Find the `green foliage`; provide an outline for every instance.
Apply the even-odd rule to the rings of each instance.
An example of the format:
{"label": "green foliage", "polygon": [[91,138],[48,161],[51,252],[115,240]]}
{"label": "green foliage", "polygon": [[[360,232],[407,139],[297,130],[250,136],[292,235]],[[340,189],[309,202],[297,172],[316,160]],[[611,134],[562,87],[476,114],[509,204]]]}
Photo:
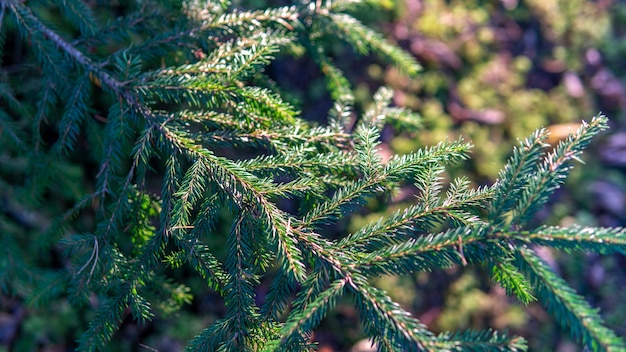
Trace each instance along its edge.
{"label": "green foliage", "polygon": [[[564,180],[593,136],[608,127],[605,116],[596,116],[552,149],[545,142],[548,132],[540,130],[517,146],[494,186],[473,189],[465,178],[444,182],[445,166],[466,160],[471,146],[461,140],[441,142],[405,155],[384,159],[380,150],[381,129],[387,123],[414,131],[420,126],[419,117],[407,110],[389,106],[392,93],[382,88],[352,129],[349,125],[354,97],[349,83],[327,54],[323,38],[337,35],[361,53],[379,55],[412,76],[421,69],[414,59],[345,12],[358,5],[356,1],[317,2],[253,11],[238,10],[226,1],[185,1],[181,6],[159,1],[129,5],[131,13],[107,22],[112,10],[95,11],[79,0],[62,2],[57,8],[43,3],[0,0],[3,39],[18,33],[28,59],[15,74],[3,66],[1,125],[1,197],[21,201],[2,206],[0,234],[7,255],[0,259],[0,290],[4,294],[45,306],[50,300],[64,298],[90,312],[89,323],[77,342],[79,350],[105,350],[128,317],[142,325],[170,315],[192,300],[192,288],[175,276],[183,269],[195,272],[204,288],[222,299],[225,311],[187,343],[188,351],[292,351],[314,349],[314,331],[343,299],[351,299],[363,331],[383,351],[452,350],[526,350],[526,339],[490,330],[435,334],[371,281],[382,275],[401,275],[457,266],[486,265],[494,280],[525,304],[537,298],[579,344],[598,350],[624,350],[624,342],[604,326],[601,317],[534,252],[538,245],[569,251],[626,254],[626,230],[604,228],[527,226]],[[263,70],[278,54],[302,45],[325,73],[335,103],[324,125],[307,121],[270,86]],[[371,199],[385,199],[403,186],[414,186],[419,192],[414,204],[339,238],[324,235],[324,228],[356,213]],[[19,218],[46,203],[42,216],[53,221]]]}
{"label": "green foliage", "polygon": [[[566,124],[579,122],[581,116],[589,116],[599,110],[609,113],[616,122],[623,103],[615,90],[609,94],[608,86],[613,76],[588,59],[594,54],[599,58],[595,61],[604,61],[607,53],[618,51],[624,39],[611,33],[611,23],[617,26],[624,21],[617,16],[620,5],[577,0],[569,1],[504,1],[499,3],[479,0],[425,0],[421,6],[415,6],[410,2],[397,2],[397,15],[389,29],[390,36],[402,43],[423,62],[425,69],[417,79],[408,79],[393,69],[377,68],[383,72],[371,76],[396,90],[395,102],[419,112],[424,118],[425,131],[416,138],[422,143],[431,143],[450,135],[461,134],[477,141],[471,164],[471,170],[478,179],[495,180],[517,139],[523,139],[537,129],[553,127],[552,139],[557,140],[568,135],[558,130]],[[419,147],[419,142],[405,141],[414,149]],[[614,72],[623,72],[622,66],[617,66]],[[603,80],[597,75],[602,71]]]}

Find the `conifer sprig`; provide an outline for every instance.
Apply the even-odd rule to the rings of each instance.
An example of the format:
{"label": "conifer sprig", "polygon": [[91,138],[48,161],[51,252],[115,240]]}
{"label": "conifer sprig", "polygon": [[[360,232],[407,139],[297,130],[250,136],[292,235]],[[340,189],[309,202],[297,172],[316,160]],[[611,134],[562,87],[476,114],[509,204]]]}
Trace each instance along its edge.
{"label": "conifer sprig", "polygon": [[591,350],[620,351],[626,349],[624,341],[611,330],[604,326],[603,320],[599,315],[596,309],[592,308],[583,298],[574,292],[565,281],[556,275],[549,266],[528,249],[519,249],[514,263],[530,280],[534,288],[537,292],[543,305],[547,308],[548,312],[556,317],[558,322],[569,330],[571,335]]}
{"label": "conifer sprig", "polygon": [[488,219],[498,225],[502,225],[506,219],[507,213],[513,209],[518,196],[523,190],[529,175],[533,174],[539,166],[538,162],[542,155],[543,150],[549,145],[545,141],[547,137],[547,132],[544,128],[536,131],[530,136],[513,149],[513,154],[499,174],[498,181],[494,186],[495,191],[494,200],[489,209],[489,214]]}
{"label": "conifer sprig", "polygon": [[525,188],[520,197],[514,210],[514,217],[511,223],[518,224],[525,224],[548,199],[549,195],[562,184],[573,167],[572,161],[580,161],[580,156],[591,140],[591,138],[599,132],[608,128],[607,124],[608,120],[605,116],[601,115],[595,117],[588,123],[584,121],[576,133],[570,134],[566,140],[562,141],[544,158],[535,175],[528,180]]}
{"label": "conifer sprig", "polygon": [[525,231],[520,233],[513,238],[517,241],[543,246],[547,246],[569,252],[579,251],[592,252],[600,254],[620,253],[625,255],[626,251],[626,230],[622,228],[609,228],[585,227],[574,225],[570,227],[541,227],[531,231]]}
{"label": "conifer sprig", "polygon": [[[383,275],[402,275],[454,266],[487,265],[494,280],[525,303],[536,298],[582,344],[591,349],[623,350],[625,344],[604,325],[600,316],[532,252],[535,246],[603,254],[626,253],[624,230],[573,226],[524,228],[561,183],[594,135],[608,127],[606,117],[596,116],[554,149],[546,152],[546,130],[539,130],[516,148],[494,186],[473,189],[465,178],[444,181],[445,166],[467,159],[471,145],[458,139],[385,160],[380,153],[381,129],[387,124],[413,132],[421,126],[419,117],[407,110],[389,105],[394,92],[382,87],[353,127],[354,94],[346,77],[327,54],[323,38],[336,34],[359,53],[378,55],[412,76],[420,70],[416,60],[347,13],[361,1],[305,1],[299,5],[250,11],[232,8],[229,1],[185,1],[183,6],[148,0],[136,12],[102,25],[94,5],[77,0],[60,1],[60,14],[76,32],[74,38],[41,19],[28,2],[0,0],[0,47],[6,47],[4,32],[8,19],[16,26],[31,58],[28,64],[40,70],[25,76],[43,88],[31,94],[18,94],[10,81],[0,83],[0,145],[12,162],[24,157],[32,174],[24,185],[0,178],[0,198],[13,186],[34,209],[49,200],[75,204],[59,212],[38,241],[25,241],[32,232],[23,232],[10,217],[0,212],[0,238],[9,255],[0,259],[0,291],[42,304],[63,294],[75,305],[93,304],[94,317],[79,340],[79,350],[104,350],[127,317],[145,325],[164,310],[177,310],[190,297],[175,297],[174,284],[165,267],[188,267],[223,300],[226,311],[188,343],[187,350],[244,351],[294,351],[311,349],[316,328],[345,297],[351,298],[363,330],[383,351],[460,350],[525,350],[525,339],[490,331],[435,334],[368,280]],[[268,77],[261,71],[291,45],[306,49],[326,77],[333,101],[327,124],[317,125],[300,118],[298,110],[273,90],[274,84],[252,84]],[[400,186],[416,186],[413,203],[340,238],[322,235],[324,226],[345,219],[375,197],[382,199]],[[71,200],[58,196],[57,184],[69,176],[65,170],[83,157],[96,168],[94,179]],[[61,270],[43,270],[25,254],[50,250],[58,240],[68,259]],[[51,139],[44,130],[52,125],[58,133]],[[81,215],[94,222],[86,230]],[[222,255],[213,243],[220,242],[226,253]],[[262,299],[262,282],[270,282]]]}

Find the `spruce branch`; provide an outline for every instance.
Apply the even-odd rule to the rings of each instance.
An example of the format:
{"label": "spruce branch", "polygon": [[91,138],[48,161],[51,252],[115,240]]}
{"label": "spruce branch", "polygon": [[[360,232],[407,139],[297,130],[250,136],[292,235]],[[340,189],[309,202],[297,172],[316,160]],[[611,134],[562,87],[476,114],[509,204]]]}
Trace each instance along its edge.
{"label": "spruce branch", "polygon": [[529,278],[538,296],[539,300],[550,313],[555,315],[559,324],[568,329],[573,337],[591,350],[620,351],[626,349],[624,342],[611,330],[605,327],[603,320],[599,315],[596,309],[592,308],[583,298],[575,293],[564,280],[557,276],[532,250],[521,247],[516,251],[516,257],[513,264]]}
{"label": "spruce branch", "polygon": [[282,341],[281,340],[282,350],[290,350],[290,348],[297,348],[301,340],[301,334],[310,332],[313,328],[317,326],[322,319],[328,312],[334,308],[337,299],[343,295],[349,282],[349,278],[341,278],[331,283],[327,289],[316,295],[302,310],[290,315],[281,331]]}
{"label": "spruce branch", "polygon": [[383,274],[395,274],[429,270],[433,268],[446,268],[455,264],[478,263],[493,255],[503,255],[502,251],[495,242],[490,243],[487,228],[476,225],[476,227],[461,227],[437,234],[430,234],[396,244],[383,247],[361,256],[357,258],[354,267],[358,270],[366,272],[369,277]]}
{"label": "spruce branch", "polygon": [[62,0],[60,3],[60,9],[63,15],[67,17],[72,23],[78,23],[78,26],[82,35],[93,35],[99,31],[97,24],[98,22],[91,8],[82,1],[78,0]]}
{"label": "spruce branch", "polygon": [[512,232],[505,236],[517,242],[521,245],[527,245],[531,244],[550,247],[568,252],[582,251],[583,252],[591,252],[601,254],[610,254],[615,253],[626,254],[626,230],[622,228],[610,228],[588,227],[575,225],[568,227],[553,227],[543,226],[531,231],[522,231],[518,233]]}
{"label": "spruce branch", "polygon": [[496,331],[489,330],[480,332],[471,331],[460,333],[443,333],[437,336],[440,340],[438,345],[438,350],[464,351],[526,351],[528,346],[524,338],[517,336],[507,336],[506,334]]}
{"label": "spruce branch", "polygon": [[[359,313],[361,322],[366,332],[375,338],[374,341],[379,342],[383,345],[394,346],[393,350],[402,349],[408,351],[413,351],[430,350],[429,346],[433,335],[425,326],[389,298],[385,292],[368,284],[365,278],[355,275],[355,278],[348,276],[349,289],[355,296],[354,300]],[[382,331],[377,327],[384,326],[388,327],[389,331]]]}
{"label": "spruce branch", "polygon": [[217,351],[221,343],[227,338],[227,334],[231,331],[230,326],[230,321],[227,319],[221,319],[216,321],[193,338],[187,345],[185,350],[190,352],[193,351],[209,351],[213,350]]}
{"label": "spruce branch", "polygon": [[225,286],[226,294],[225,302],[227,310],[227,318],[230,322],[231,336],[224,342],[232,344],[233,349],[245,349],[245,341],[255,323],[258,314],[254,299],[254,287],[258,284],[257,269],[253,263],[250,232],[255,230],[251,228],[251,222],[248,218],[250,215],[241,210],[232,225],[227,241],[229,251],[225,266],[227,271],[232,274]]}
{"label": "spruce branch", "polygon": [[272,320],[275,321],[279,321],[281,315],[285,312],[291,301],[291,295],[295,292],[296,288],[295,282],[289,278],[284,270],[278,273],[270,285],[266,299],[260,309],[260,314],[264,321]]}
{"label": "spruce branch", "polygon": [[448,202],[447,204],[430,206],[420,203],[396,211],[387,218],[368,224],[354,233],[343,238],[337,245],[340,249],[354,248],[376,248],[381,245],[392,245],[404,240],[424,234],[454,217],[456,224],[461,223],[465,225],[483,225],[475,215],[460,212],[460,210],[473,200],[480,202],[490,198],[488,192],[476,192],[474,196],[456,203]]}
{"label": "spruce branch", "polygon": [[4,109],[0,109],[0,137],[4,143],[15,145],[17,149],[23,152],[27,151],[27,146],[23,141],[23,137],[19,127],[12,119],[10,115],[8,115]]}
{"label": "spruce branch", "polygon": [[539,164],[539,159],[542,155],[544,149],[548,146],[545,142],[547,135],[547,130],[541,129],[536,131],[513,149],[513,154],[499,174],[498,180],[494,186],[494,200],[489,209],[488,220],[495,221],[497,226],[503,225],[508,212],[512,210],[519,195],[523,190],[529,176],[537,171]]}
{"label": "spruce branch", "polygon": [[[244,170],[237,164],[227,159],[214,156],[210,151],[197,147],[192,141],[173,134],[168,134],[173,143],[177,143],[180,150],[186,151],[191,158],[197,158],[196,163],[197,167],[192,170],[188,177],[190,183],[195,174],[203,178],[216,178],[212,180],[227,194],[240,210],[250,208],[247,204],[246,195],[253,195],[251,200],[258,205],[250,209],[265,222],[269,229],[269,241],[277,247],[277,253],[283,254],[277,258],[284,261],[285,268],[298,281],[302,281],[304,277],[304,266],[301,262],[302,258],[299,250],[295,245],[289,221],[284,214],[277,209],[275,205],[266,198],[267,191],[272,189],[271,183],[267,180],[260,179]],[[176,214],[180,213],[184,208],[180,210],[173,209]],[[205,170],[206,174],[200,174],[199,170]],[[184,196],[189,192],[183,192],[178,194]],[[196,194],[195,199],[200,195]]]}
{"label": "spruce branch", "polygon": [[550,194],[563,183],[573,166],[571,164],[573,160],[579,161],[583,150],[589,143],[592,137],[601,131],[608,128],[608,120],[603,114],[595,117],[588,123],[583,121],[583,123],[576,133],[572,134],[565,140],[560,142],[555,149],[544,158],[536,173],[527,180],[527,184],[520,196],[514,209],[514,213],[512,224],[516,224],[520,225],[526,223],[539,209],[541,205],[545,204]]}
{"label": "spruce branch", "polygon": [[[496,282],[525,304],[536,298],[589,349],[622,350],[625,344],[603,324],[601,317],[530,249],[538,245],[565,251],[626,254],[625,230],[576,226],[523,229],[561,183],[592,137],[608,126],[605,116],[595,117],[553,150],[547,151],[547,131],[539,130],[518,145],[494,186],[472,189],[469,179],[445,180],[446,165],[467,159],[470,145],[460,140],[443,142],[403,156],[381,157],[380,134],[386,123],[411,133],[420,127],[420,117],[404,108],[389,106],[394,91],[382,87],[359,118],[350,82],[325,50],[328,36],[337,36],[363,54],[377,54],[412,76],[420,69],[413,58],[347,13],[367,0],[311,1],[295,6],[248,11],[232,9],[229,1],[187,1],[180,7],[148,1],[135,12],[102,26],[91,5],[78,0],[64,0],[59,3],[60,16],[77,32],[72,41],[23,1],[0,0],[0,27],[6,28],[5,14],[9,15],[27,46],[28,64],[38,69],[28,79],[43,88],[24,95],[10,79],[0,83],[0,142],[11,167],[24,159],[32,175],[16,192],[33,206],[68,203],[54,189],[63,177],[62,167],[75,166],[74,158],[98,165],[97,174],[71,199],[75,206],[57,211],[55,220],[33,241],[4,208],[4,192],[0,194],[0,238],[9,255],[0,259],[0,291],[41,304],[65,296],[76,306],[92,305],[96,315],[78,341],[80,350],[104,349],[128,316],[141,325],[190,301],[185,286],[171,280],[168,268],[189,268],[223,301],[227,311],[188,343],[188,350],[242,351],[308,350],[320,322],[330,315],[344,297],[351,298],[364,333],[375,341],[379,350],[525,350],[525,339],[490,331],[435,334],[368,280],[384,275],[406,275],[453,266],[485,264]],[[303,120],[298,109],[283,98],[263,70],[288,48],[304,50],[321,69],[334,102],[326,126]],[[418,189],[411,204],[393,204],[399,208],[349,234],[327,236],[322,225],[346,219],[371,199],[408,185]],[[64,251],[63,271],[43,270],[27,257],[33,253],[53,252],[57,240]],[[52,126],[60,132],[49,147],[45,129]],[[0,180],[0,189],[11,189],[17,182]],[[84,140],[90,146],[84,156],[78,154]],[[0,48],[7,49],[5,32],[1,32]]]}
{"label": "spruce branch", "polygon": [[500,284],[500,286],[506,290],[507,294],[516,296],[522,303],[527,304],[538,299],[533,294],[532,286],[519,270],[511,264],[512,257],[511,260],[504,260],[497,262],[488,263],[491,269],[491,276],[493,280]]}
{"label": "spruce branch", "polygon": [[338,35],[352,45],[362,54],[368,54],[372,52],[383,56],[384,59],[388,60],[405,73],[411,76],[416,75],[421,69],[421,67],[414,58],[402,50],[393,45],[389,44],[381,35],[366,27],[360,22],[350,15],[339,13],[320,14],[327,19],[327,26],[323,31],[330,34]]}
{"label": "spruce branch", "polygon": [[88,99],[90,95],[90,83],[88,75],[84,75],[75,82],[73,82],[73,91],[66,104],[65,111],[59,124],[59,129],[60,135],[54,146],[55,151],[60,154],[65,154],[74,149],[77,137],[79,133],[83,118],[88,114],[89,104]]}
{"label": "spruce branch", "polygon": [[[37,41],[40,55],[44,55],[42,58],[44,63],[53,67],[57,67],[56,63],[65,61],[53,56],[54,52],[50,50],[47,46],[45,38],[50,41],[59,49],[76,63],[85,68],[85,71],[92,73],[108,87],[116,91],[121,91],[121,84],[88,57],[64,39],[53,30],[44,25],[29,9],[19,2],[14,0],[2,0],[1,4],[3,8],[7,7],[12,10],[12,14],[16,17],[16,21],[24,27],[28,34],[40,36]],[[65,76],[59,69],[55,69],[58,79]]]}
{"label": "spruce branch", "polygon": [[294,6],[284,6],[286,7],[274,8],[263,10],[242,12],[235,10],[220,15],[214,18],[211,16],[202,25],[202,30],[217,29],[221,29],[231,33],[235,33],[243,30],[248,26],[247,30],[252,31],[255,27],[259,28],[265,23],[275,23],[289,30],[293,30],[295,26],[298,26],[298,22],[299,14]]}
{"label": "spruce branch", "polygon": [[[449,143],[441,143],[434,147],[399,157],[393,157],[378,171],[375,167],[377,157],[372,155],[375,152],[364,149],[361,153],[361,168],[372,168],[377,171],[367,171],[372,173],[370,177],[351,183],[347,186],[340,189],[333,195],[332,199],[317,206],[303,219],[303,226],[309,227],[316,224],[334,220],[345,211],[353,209],[367,196],[384,191],[384,184],[397,182],[403,179],[412,178],[426,167],[430,162],[448,162],[464,159],[469,146],[460,141]],[[367,137],[368,142],[364,146],[374,147],[371,137]]]}

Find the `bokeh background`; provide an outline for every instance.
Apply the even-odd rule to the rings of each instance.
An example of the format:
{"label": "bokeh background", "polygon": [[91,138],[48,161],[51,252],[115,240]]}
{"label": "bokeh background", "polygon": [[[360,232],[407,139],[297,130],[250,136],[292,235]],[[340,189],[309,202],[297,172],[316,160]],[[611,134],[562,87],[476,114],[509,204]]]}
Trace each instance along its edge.
{"label": "bokeh background", "polygon": [[[565,186],[558,190],[544,211],[539,214],[534,222],[563,225],[624,226],[626,221],[626,9],[626,0],[386,0],[360,7],[354,15],[415,56],[425,69],[412,80],[375,57],[361,56],[340,41],[326,37],[326,44],[337,66],[341,68],[352,83],[356,99],[356,111],[363,111],[380,85],[395,89],[393,103],[417,111],[422,117],[423,130],[410,135],[386,126],[383,132],[383,152],[403,154],[460,135],[475,145],[470,161],[449,168],[449,177],[468,176],[476,186],[492,184],[516,142],[544,126],[552,132],[551,144],[575,130],[580,121],[601,112],[611,118],[611,130],[597,138],[584,158],[586,164],[577,166]],[[457,267],[446,270],[400,277],[381,277],[374,282],[434,331],[496,328],[526,337],[531,351],[581,351],[537,303],[525,306],[506,296],[504,290],[493,284],[482,267]],[[188,284],[189,290],[181,288],[180,302],[165,302],[152,323],[139,326],[128,317],[110,347],[110,351],[181,351],[186,341],[225,312],[219,300],[194,273],[183,270],[169,273]],[[85,328],[91,314],[86,307],[76,308],[60,298],[38,306],[29,305],[18,295],[0,296],[0,351],[72,351],[77,335]],[[626,335],[626,258],[620,255],[602,256],[544,250],[541,255],[581,294],[600,310],[608,325],[622,337]],[[266,70],[286,99],[300,108],[305,119],[324,124],[331,101],[322,73],[303,51],[294,50],[288,55],[279,56]],[[364,338],[351,303],[339,303],[335,313],[324,320],[315,335],[322,351],[357,351],[356,345]],[[394,208],[414,201],[410,190],[395,195],[390,206],[374,198],[354,216],[329,230],[327,236],[339,237],[372,220],[389,214]],[[61,197],[70,204],[89,187],[82,185],[90,176],[77,161],[66,170],[69,187]],[[238,0],[233,3],[243,9],[285,5],[286,1]],[[0,211],[20,212],[10,190],[3,190]],[[35,231],[50,221],[43,210],[25,219]],[[101,17],[124,14],[124,6],[117,4]],[[19,50],[3,53],[4,63],[17,61]],[[55,9],[42,7],[41,12],[55,22]],[[169,309],[180,304],[178,312]],[[50,265],[61,265],[50,258]]]}

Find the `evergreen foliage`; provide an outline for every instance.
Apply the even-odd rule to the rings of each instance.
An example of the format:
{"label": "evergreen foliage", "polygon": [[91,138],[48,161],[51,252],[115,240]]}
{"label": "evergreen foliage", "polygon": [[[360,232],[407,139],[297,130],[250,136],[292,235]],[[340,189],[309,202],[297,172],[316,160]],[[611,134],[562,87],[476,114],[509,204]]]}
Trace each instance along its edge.
{"label": "evergreen foliage", "polygon": [[[419,117],[404,109],[389,106],[391,91],[382,88],[353,128],[349,123],[354,101],[348,81],[326,53],[323,38],[336,35],[360,53],[379,55],[409,75],[418,74],[419,66],[413,58],[347,13],[360,1],[305,1],[294,6],[252,11],[239,10],[227,1],[187,1],[179,6],[163,0],[133,3],[131,15],[108,19],[79,0],[66,0],[52,6],[45,1],[0,0],[1,50],[25,50],[30,60],[12,71],[3,66],[0,115],[0,197],[21,200],[0,214],[0,238],[6,254],[0,258],[0,291],[40,305],[65,294],[73,304],[93,306],[96,312],[79,340],[79,350],[104,350],[127,315],[146,323],[166,309],[175,310],[191,301],[183,282],[175,283],[164,267],[193,269],[224,301],[227,313],[188,342],[188,351],[296,351],[314,348],[313,331],[342,298],[350,298],[357,309],[363,330],[382,351],[457,350],[525,350],[525,339],[493,330],[435,334],[370,281],[381,275],[399,275],[460,265],[485,265],[495,281],[525,304],[537,299],[579,343],[593,350],[625,350],[624,342],[605,326],[599,314],[535,253],[537,245],[568,251],[626,254],[626,230],[572,226],[564,228],[528,225],[566,177],[594,135],[607,128],[607,118],[597,115],[552,149],[545,141],[549,132],[541,129],[519,144],[493,186],[473,189],[465,178],[444,183],[444,166],[467,159],[471,145],[461,140],[444,142],[384,161],[378,148],[381,130],[385,123],[414,131],[420,127]],[[284,100],[262,71],[278,53],[306,50],[327,76],[334,103],[324,126],[300,119],[297,109]],[[403,185],[414,185],[420,192],[415,204],[338,239],[323,236],[324,228],[352,214],[373,197],[387,197]],[[55,221],[43,224],[19,216],[50,201]],[[73,161],[85,157],[97,171],[77,170]],[[263,280],[271,282],[263,300],[257,292]],[[210,243],[224,242],[226,253],[217,253]],[[62,22],[48,21],[51,12],[61,14]],[[287,199],[298,207],[293,211],[282,206]],[[17,30],[20,42],[6,41]],[[58,253],[52,260],[42,253]]]}

